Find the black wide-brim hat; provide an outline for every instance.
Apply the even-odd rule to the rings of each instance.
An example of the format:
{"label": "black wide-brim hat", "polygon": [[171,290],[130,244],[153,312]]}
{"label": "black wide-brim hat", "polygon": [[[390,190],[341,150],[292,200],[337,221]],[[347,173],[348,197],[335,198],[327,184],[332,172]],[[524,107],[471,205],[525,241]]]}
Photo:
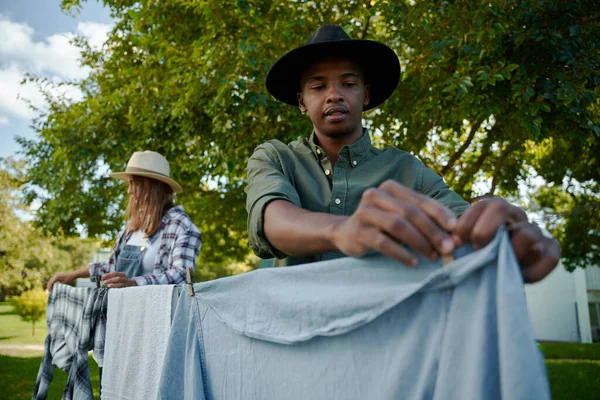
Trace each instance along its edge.
{"label": "black wide-brim hat", "polygon": [[294,106],[298,106],[298,100],[297,95],[300,91],[300,81],[302,73],[314,62],[323,59],[335,57],[348,58],[355,62],[360,66],[365,77],[365,84],[370,85],[370,102],[363,110],[368,110],[381,104],[391,95],[398,85],[401,72],[399,60],[395,52],[389,47],[382,43],[368,40],[355,40],[350,38],[342,28],[336,25],[322,25],[311,35],[306,44],[290,51],[277,60],[267,74],[266,87],[270,94],[278,100]]}

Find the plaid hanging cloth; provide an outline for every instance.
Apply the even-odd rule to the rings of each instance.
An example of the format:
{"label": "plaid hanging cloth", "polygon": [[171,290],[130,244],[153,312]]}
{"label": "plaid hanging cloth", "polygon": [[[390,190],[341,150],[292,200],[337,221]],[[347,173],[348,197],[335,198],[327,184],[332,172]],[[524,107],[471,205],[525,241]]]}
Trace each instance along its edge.
{"label": "plaid hanging cloth", "polygon": [[88,351],[93,349],[96,361],[101,365],[103,357],[106,326],[107,300],[108,289],[74,288],[67,285],[55,284],[49,297],[46,313],[48,328],[48,335],[45,341],[45,350],[38,374],[32,399],[47,399],[48,388],[53,378],[54,368],[57,367],[69,374],[68,380],[62,396],[62,400],[81,399],[93,399],[93,392],[90,379],[88,360]]}

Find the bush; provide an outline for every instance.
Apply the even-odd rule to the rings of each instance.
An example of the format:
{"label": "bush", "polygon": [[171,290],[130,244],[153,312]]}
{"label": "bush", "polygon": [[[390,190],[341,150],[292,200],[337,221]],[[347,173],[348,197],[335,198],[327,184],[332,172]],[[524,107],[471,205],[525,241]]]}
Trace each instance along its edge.
{"label": "bush", "polygon": [[35,335],[35,323],[41,319],[45,315],[48,298],[47,291],[38,288],[23,292],[20,296],[13,298],[15,311],[26,322],[32,321],[32,336]]}

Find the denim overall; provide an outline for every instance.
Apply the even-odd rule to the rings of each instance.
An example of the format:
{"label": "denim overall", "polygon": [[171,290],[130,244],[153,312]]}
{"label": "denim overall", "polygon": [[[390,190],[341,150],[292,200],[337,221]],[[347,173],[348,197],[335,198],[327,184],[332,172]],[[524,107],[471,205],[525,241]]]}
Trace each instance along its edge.
{"label": "denim overall", "polygon": [[131,279],[140,276],[144,274],[143,261],[144,254],[156,239],[158,235],[156,231],[152,236],[147,239],[148,244],[144,246],[138,246],[126,244],[126,240],[122,245],[120,252],[117,258],[116,269],[117,272],[122,272],[126,274],[127,278]]}

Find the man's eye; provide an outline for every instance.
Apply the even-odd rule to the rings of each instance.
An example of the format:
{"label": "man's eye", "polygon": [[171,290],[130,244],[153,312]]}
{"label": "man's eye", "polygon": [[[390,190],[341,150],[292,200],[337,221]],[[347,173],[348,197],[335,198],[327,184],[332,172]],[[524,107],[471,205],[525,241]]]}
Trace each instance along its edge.
{"label": "man's eye", "polygon": [[357,86],[356,85],[356,83],[354,82],[346,82],[345,85],[349,87]]}
{"label": "man's eye", "polygon": [[324,88],[326,86],[322,85],[317,85],[319,86],[314,86],[310,88],[313,90],[319,90]]}

